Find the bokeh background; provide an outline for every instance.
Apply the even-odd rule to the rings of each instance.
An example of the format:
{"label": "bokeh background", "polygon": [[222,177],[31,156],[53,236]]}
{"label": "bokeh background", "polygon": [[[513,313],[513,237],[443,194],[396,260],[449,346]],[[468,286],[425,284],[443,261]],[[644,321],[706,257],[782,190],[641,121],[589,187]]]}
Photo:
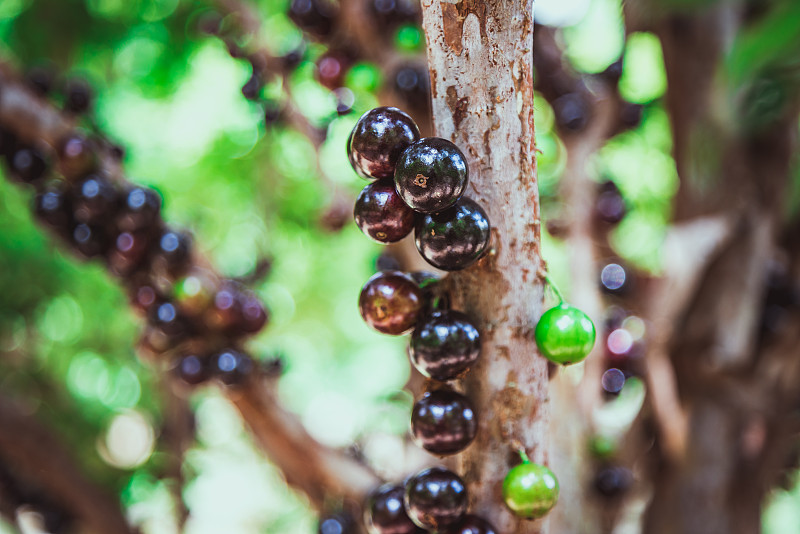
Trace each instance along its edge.
{"label": "bokeh background", "polygon": [[[411,375],[403,341],[369,331],[358,315],[356,301],[361,285],[375,270],[382,248],[363,237],[346,212],[364,183],[350,168],[344,149],[348,133],[361,113],[377,105],[382,90],[397,86],[397,72],[358,61],[342,82],[351,91],[334,93],[319,82],[318,61],[328,47],[307,38],[288,16],[288,0],[251,0],[262,26],[252,38],[277,58],[302,49],[300,60],[289,77],[265,84],[260,102],[247,101],[240,90],[251,76],[251,64],[231,56],[225,40],[198,29],[217,6],[199,0],[0,0],[0,57],[25,71],[38,66],[63,79],[77,77],[90,81],[96,100],[86,128],[97,128],[123,148],[126,173],[134,181],[156,188],[163,195],[165,219],[194,233],[197,243],[227,277],[245,277],[269,260],[271,271],[252,286],[271,309],[271,323],[248,346],[258,359],[282,358],[286,367],[276,387],[285,406],[297,414],[315,438],[334,447],[352,447],[380,472],[391,476],[403,449],[412,397],[401,390]],[[32,193],[0,179],[0,393],[16,398],[59,434],[90,476],[119,495],[128,516],[146,534],[178,533],[176,494],[181,496],[190,513],[186,533],[306,533],[316,531],[316,516],[257,450],[234,409],[214,386],[199,388],[189,399],[195,415],[196,441],[184,459],[185,486],[177,491],[165,472],[163,379],[135,354],[142,321],[131,311],[126,295],[101,264],[80,261],[57,245],[31,218]],[[657,274],[662,241],[678,182],[671,146],[670,124],[662,103],[667,82],[658,38],[645,32],[624,37],[620,2],[613,0],[538,0],[537,23],[564,28],[562,45],[571,64],[582,73],[600,73],[625,53],[619,92],[626,101],[642,105],[640,123],[609,141],[591,163],[597,183],[613,182],[624,200],[625,215],[609,238],[614,252],[631,273]],[[543,97],[535,101],[540,185],[545,222],[559,210],[558,182],[565,165],[564,145],[555,132],[555,116]],[[765,534],[800,532],[800,487],[775,491],[764,507]],[[281,120],[264,123],[264,102],[280,104],[287,82],[293,105],[324,138],[318,150],[306,134]],[[385,45],[398,57],[418,62],[425,49],[414,21],[389,25]],[[641,383],[633,378],[607,411],[611,427],[633,417],[641,401]],[[543,252],[562,291],[570,293],[565,244],[545,231]],[[2,534],[17,532],[11,525],[0,522]]]}

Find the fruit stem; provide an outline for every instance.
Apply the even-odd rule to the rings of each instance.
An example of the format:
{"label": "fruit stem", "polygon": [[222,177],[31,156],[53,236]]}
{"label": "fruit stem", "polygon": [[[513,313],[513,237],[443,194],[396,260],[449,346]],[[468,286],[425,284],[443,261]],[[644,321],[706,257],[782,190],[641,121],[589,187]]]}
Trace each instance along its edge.
{"label": "fruit stem", "polygon": [[564,298],[560,291],[556,285],[552,280],[549,275],[545,275],[545,280],[559,301],[559,305],[564,303]]}
{"label": "fruit stem", "polygon": [[528,456],[523,448],[519,448],[518,451],[519,454],[523,463],[526,464],[532,463],[531,462]]}

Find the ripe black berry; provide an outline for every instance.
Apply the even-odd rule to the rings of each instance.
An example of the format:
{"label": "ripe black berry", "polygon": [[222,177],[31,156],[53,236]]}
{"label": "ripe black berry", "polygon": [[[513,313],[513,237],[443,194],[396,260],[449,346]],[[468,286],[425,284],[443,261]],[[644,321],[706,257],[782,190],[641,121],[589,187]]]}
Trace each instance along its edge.
{"label": "ripe black berry", "polygon": [[625,201],[615,183],[609,180],[600,184],[595,207],[596,216],[602,221],[609,224],[615,224],[620,222],[624,217],[626,213],[626,208]]}
{"label": "ripe black berry", "polygon": [[331,50],[324,54],[317,60],[316,67],[316,78],[319,83],[330,90],[334,90],[343,86],[345,75],[353,62],[352,58],[347,54],[341,51]]}
{"label": "ripe black berry", "polygon": [[206,359],[197,355],[192,353],[180,355],[171,371],[175,377],[192,386],[197,385],[205,381],[209,378],[209,371]]}
{"label": "ripe black berry", "polygon": [[11,176],[22,182],[28,183],[32,183],[37,181],[43,177],[47,169],[47,163],[42,153],[37,150],[30,147],[18,147],[9,158],[9,164],[12,172]]}
{"label": "ripe black berry", "polygon": [[182,338],[189,333],[189,323],[185,316],[181,313],[173,303],[169,302],[163,302],[152,308],[149,319],[150,324],[172,342]]}
{"label": "ripe black berry", "polygon": [[561,131],[569,132],[577,132],[582,130],[587,126],[591,112],[585,98],[579,92],[572,92],[562,96],[553,101],[552,105],[557,125]]}
{"label": "ripe black berry", "polygon": [[415,227],[415,239],[417,248],[424,259],[433,266],[446,271],[460,270],[474,263],[487,249],[490,237],[490,225],[486,213],[476,202],[463,196],[453,207],[435,214],[426,214],[418,218]]}
{"label": "ripe black berry", "polygon": [[115,187],[106,176],[93,174],[76,184],[73,190],[73,207],[76,220],[89,224],[102,224],[116,212],[118,206],[119,196]]}
{"label": "ripe black berry", "polygon": [[420,321],[412,334],[409,349],[411,361],[420,373],[427,377],[442,381],[452,380],[467,371],[477,360],[480,354],[480,334],[466,315],[460,312],[446,310],[434,312]]}
{"label": "ripe black berry", "polygon": [[633,475],[629,469],[621,466],[607,466],[598,470],[595,477],[594,484],[595,489],[602,497],[613,498],[619,497],[626,493],[633,483]]}
{"label": "ripe black berry", "polygon": [[323,37],[331,32],[334,24],[337,11],[335,5],[327,0],[292,0],[288,14],[290,19],[301,29],[317,37]]}
{"label": "ripe black berry", "polygon": [[254,334],[260,331],[267,324],[269,317],[267,311],[260,299],[254,294],[248,291],[239,294],[239,303],[241,310],[242,320],[238,327],[238,331],[245,334]]}
{"label": "ripe black berry", "polygon": [[320,517],[317,530],[318,534],[358,534],[359,531],[354,519],[350,515],[343,512],[340,512]]}
{"label": "ripe black berry", "polygon": [[414,210],[425,213],[439,212],[453,205],[462,196],[468,181],[468,165],[462,152],[452,142],[439,138],[423,138],[411,145],[403,152],[398,160],[394,176],[397,191],[406,203]]}
{"label": "ripe black berry", "polygon": [[108,248],[108,238],[102,226],[97,226],[81,223],[75,226],[72,233],[72,240],[75,247],[82,255],[88,258],[94,257],[105,253]]}
{"label": "ripe black berry", "polygon": [[67,82],[65,90],[64,110],[70,112],[77,114],[85,113],[91,107],[93,99],[93,93],[91,88],[85,80],[78,78],[73,78]]}
{"label": "ripe black berry", "polygon": [[411,418],[411,430],[415,443],[422,448],[434,454],[441,455],[455,454],[466,448],[475,439],[478,424],[476,415],[471,401],[462,394],[449,390],[439,390],[426,393],[414,405]]}
{"label": "ripe black berry", "polygon": [[445,529],[441,534],[496,534],[496,529],[486,520],[478,516],[470,514],[467,514],[457,523]]}
{"label": "ripe black berry", "polygon": [[157,243],[154,260],[154,267],[158,270],[162,270],[174,277],[178,276],[184,272],[189,264],[191,253],[191,239],[188,234],[166,228],[159,238]]}
{"label": "ripe black berry", "polygon": [[394,85],[395,89],[408,105],[414,109],[422,111],[428,108],[430,100],[430,80],[428,71],[426,67],[411,65],[406,65],[399,68],[394,75]]}
{"label": "ripe black berry", "polygon": [[62,139],[59,145],[59,169],[61,173],[65,178],[70,179],[77,178],[85,175],[94,169],[96,162],[94,148],[91,143],[83,134],[75,132]]}
{"label": "ripe black berry", "polygon": [[393,180],[386,178],[374,182],[366,186],[359,195],[354,206],[354,219],[361,231],[372,239],[381,243],[390,243],[398,241],[410,233],[414,226],[414,211],[407,206],[396,192]]}
{"label": "ripe black berry", "polygon": [[380,107],[367,112],[360,118],[350,135],[347,147],[350,163],[358,174],[364,178],[371,179],[392,177],[395,171],[395,167],[402,152],[409,146],[420,138],[419,129],[412,119],[405,113],[397,108],[389,107]]}
{"label": "ripe black berry", "polygon": [[54,86],[56,77],[54,69],[46,66],[34,66],[26,74],[25,78],[28,85],[32,90],[40,96],[46,96],[50,93]]}
{"label": "ripe black berry", "polygon": [[150,229],[154,228],[159,221],[159,217],[161,206],[161,198],[155,190],[146,187],[133,186],[126,191],[123,196],[122,207],[121,213],[117,220],[118,227],[123,230]]}
{"label": "ripe black berry", "polygon": [[363,286],[359,299],[359,308],[362,318],[373,328],[382,333],[393,335],[399,335],[409,331],[416,323],[423,304],[421,291],[417,285],[411,278],[400,272],[383,272],[373,275]]}
{"label": "ripe black berry", "polygon": [[373,491],[367,499],[364,509],[364,524],[370,534],[420,534],[425,533],[413,523],[407,514],[404,503],[404,487],[399,485],[386,484]]}
{"label": "ripe black berry", "polygon": [[37,217],[48,225],[61,232],[68,231],[72,222],[72,212],[68,196],[63,187],[57,186],[50,186],[42,192],[36,195],[34,202],[34,210]]}
{"label": "ripe black berry", "polygon": [[252,372],[255,367],[253,360],[247,355],[232,349],[228,349],[214,356],[212,363],[213,374],[226,385],[237,385],[242,383]]}
{"label": "ripe black berry", "polygon": [[440,530],[459,521],[465,513],[468,502],[468,495],[466,487],[462,479],[447,469],[434,466],[419,473],[413,477],[406,483],[404,501],[408,515],[418,526],[431,530]]}
{"label": "ripe black berry", "polygon": [[124,277],[128,276],[142,266],[152,241],[151,235],[143,231],[134,231],[132,232],[123,232],[118,235],[111,247],[108,258],[110,271],[118,276]]}

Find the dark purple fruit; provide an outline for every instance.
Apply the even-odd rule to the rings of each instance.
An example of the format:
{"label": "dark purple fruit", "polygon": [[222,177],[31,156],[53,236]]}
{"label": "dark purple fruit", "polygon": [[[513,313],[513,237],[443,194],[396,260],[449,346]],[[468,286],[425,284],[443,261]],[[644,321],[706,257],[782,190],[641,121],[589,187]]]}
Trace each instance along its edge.
{"label": "dark purple fruit", "polygon": [[59,170],[63,176],[69,180],[81,177],[94,170],[96,163],[96,158],[93,145],[82,133],[75,132],[62,139],[59,145]]}
{"label": "dark purple fruit", "polygon": [[118,276],[124,277],[128,276],[142,266],[150,247],[152,240],[151,235],[146,232],[140,231],[134,231],[132,232],[123,232],[118,235],[110,250],[108,259],[110,270]]}
{"label": "dark purple fruit", "polygon": [[490,225],[486,213],[476,202],[463,196],[453,207],[441,212],[418,217],[415,228],[415,240],[417,248],[424,259],[433,266],[446,271],[462,270],[475,262],[487,250],[490,238]]}
{"label": "dark purple fruit", "polygon": [[369,4],[371,9],[371,13],[380,30],[390,29],[400,24],[412,22],[417,22],[420,16],[419,9],[419,3],[412,0],[370,0]]}
{"label": "dark purple fruit", "polygon": [[257,100],[260,96],[261,91],[263,87],[263,83],[260,74],[254,71],[251,76],[243,86],[241,90],[243,96],[249,100]]}
{"label": "dark purple fruit", "polygon": [[87,258],[90,258],[104,254],[109,248],[108,238],[102,226],[97,226],[80,223],[75,226],[72,233],[72,242],[80,254]]}
{"label": "dark purple fruit", "polygon": [[134,277],[128,284],[129,292],[129,297],[132,307],[139,312],[145,315],[149,315],[155,305],[159,304],[163,300],[160,296],[159,293],[150,279],[145,273]]}
{"label": "dark purple fruit", "polygon": [[428,108],[430,101],[430,80],[428,70],[422,66],[406,65],[399,68],[394,75],[394,83],[395,89],[408,105],[417,110],[424,110]]}
{"label": "dark purple fruit", "polygon": [[610,395],[618,395],[624,387],[626,380],[625,374],[622,370],[615,368],[609,368],[603,374],[601,380],[601,386],[606,393]]}
{"label": "dark purple fruit", "polygon": [[398,193],[411,208],[419,212],[428,213],[440,212],[452,206],[464,193],[468,180],[468,167],[465,157],[458,147],[449,141],[439,138],[423,138],[408,147],[401,155],[397,163],[394,178]]}
{"label": "dark purple fruit", "polygon": [[463,517],[461,521],[445,529],[441,534],[496,534],[496,529],[486,520],[478,516],[470,514],[468,514]]}
{"label": "dark purple fruit", "polygon": [[405,487],[404,503],[408,514],[412,521],[422,528],[438,531],[445,527],[457,523],[463,516],[466,511],[468,500],[468,495],[466,487],[462,479],[454,473],[441,467],[434,467],[425,470],[410,478]]}
{"label": "dark purple fruit", "polygon": [[62,231],[68,231],[72,222],[72,212],[68,196],[63,187],[57,186],[52,186],[37,194],[34,201],[34,210],[37,218],[53,228]]}
{"label": "dark purple fruit", "polygon": [[339,87],[333,91],[336,101],[336,106],[337,114],[341,116],[351,112],[355,103],[355,96],[352,90],[346,87]]}
{"label": "dark purple fruit", "polygon": [[318,534],[358,534],[359,530],[353,518],[348,514],[344,512],[340,512],[320,517],[317,530]]}
{"label": "dark purple fruit", "polygon": [[626,208],[625,201],[615,183],[609,180],[600,184],[595,207],[596,216],[603,222],[610,224],[615,224],[620,222],[624,217],[626,213]]}
{"label": "dark purple fruit", "polygon": [[382,333],[393,335],[399,335],[408,331],[416,324],[423,302],[421,291],[415,282],[402,272],[381,272],[372,276],[363,286],[359,299],[359,309],[362,317],[369,326]]}
{"label": "dark purple fruit", "polygon": [[414,405],[411,418],[411,433],[416,444],[422,448],[434,454],[441,455],[448,455],[457,453],[465,449],[476,437],[478,422],[473,406],[470,400],[462,394],[449,390],[437,390],[424,394]]}
{"label": "dark purple fruit", "polygon": [[162,302],[151,309],[149,320],[151,325],[165,336],[172,341],[178,340],[189,333],[189,323],[185,316],[181,313],[173,303],[169,302]]}
{"label": "dark purple fruit", "polygon": [[564,95],[553,101],[552,105],[557,126],[562,132],[573,133],[583,130],[588,124],[591,112],[588,104],[584,96],[577,92],[572,92]]}
{"label": "dark purple fruit", "polygon": [[290,19],[301,29],[317,37],[323,37],[329,34],[333,28],[337,11],[335,4],[327,0],[292,0],[288,14]]}
{"label": "dark purple fruit", "polygon": [[620,466],[607,466],[598,470],[595,477],[594,484],[595,489],[601,496],[609,498],[616,498],[621,496],[629,490],[633,482],[633,476],[630,469]]}
{"label": "dark purple fruit", "polygon": [[254,334],[262,330],[267,323],[269,318],[267,311],[260,299],[253,293],[246,291],[239,294],[239,300],[242,316],[242,320],[239,326],[238,331],[245,334]]}
{"label": "dark purple fruit", "polygon": [[165,229],[159,238],[157,242],[154,260],[154,267],[158,270],[163,270],[171,276],[176,277],[183,273],[188,268],[191,258],[191,239],[189,235],[185,233],[169,229]]}
{"label": "dark purple fruit", "polygon": [[203,358],[195,354],[190,353],[179,356],[172,370],[173,375],[187,384],[194,386],[205,382],[209,377],[209,371],[207,361]]}
{"label": "dark purple fruit", "polygon": [[102,224],[116,214],[119,200],[119,195],[115,187],[108,178],[94,173],[76,184],[73,190],[73,207],[76,220],[89,224]]}
{"label": "dark purple fruit", "polygon": [[137,186],[133,186],[126,191],[123,196],[122,209],[117,221],[118,227],[123,230],[129,231],[139,229],[152,229],[160,222],[161,198],[155,190],[145,187]]}
{"label": "dark purple fruit", "polygon": [[405,149],[420,138],[419,129],[412,119],[405,113],[397,108],[389,107],[379,107],[367,112],[360,118],[350,135],[347,147],[350,162],[356,172],[365,179],[373,179],[393,177],[398,159]]}
{"label": "dark purple fruit", "polygon": [[345,75],[348,70],[352,65],[353,61],[349,55],[338,51],[332,50],[324,54],[317,60],[316,67],[316,78],[319,83],[330,90],[334,90],[343,86]]}
{"label": "dark purple fruit", "polygon": [[460,312],[447,310],[434,312],[420,321],[412,334],[409,349],[409,354],[413,364],[422,375],[439,381],[445,381],[457,378],[469,369],[477,360],[480,354],[480,333],[466,315]]}
{"label": "dark purple fruit", "polygon": [[255,365],[252,359],[246,354],[231,349],[227,349],[214,356],[212,360],[212,368],[214,376],[227,385],[237,385],[242,383],[253,372]]}
{"label": "dark purple fruit", "polygon": [[404,487],[400,485],[385,484],[373,491],[367,499],[364,509],[364,523],[369,534],[420,534],[424,532],[414,524],[406,513],[404,502]]}
{"label": "dark purple fruit", "polygon": [[91,88],[87,81],[79,78],[73,78],[67,82],[65,90],[64,110],[72,113],[79,114],[87,112],[92,105],[93,97],[93,93]]}
{"label": "dark purple fruit", "polygon": [[28,183],[32,183],[41,179],[47,170],[47,163],[42,153],[37,150],[30,147],[19,147],[13,152],[9,158],[9,164],[11,172],[11,176],[22,182]]}
{"label": "dark purple fruit", "polygon": [[386,178],[374,182],[366,186],[361,192],[356,200],[353,213],[355,221],[362,232],[374,240],[381,243],[392,243],[400,240],[410,233],[414,226],[414,211],[407,206],[397,193],[393,179]]}

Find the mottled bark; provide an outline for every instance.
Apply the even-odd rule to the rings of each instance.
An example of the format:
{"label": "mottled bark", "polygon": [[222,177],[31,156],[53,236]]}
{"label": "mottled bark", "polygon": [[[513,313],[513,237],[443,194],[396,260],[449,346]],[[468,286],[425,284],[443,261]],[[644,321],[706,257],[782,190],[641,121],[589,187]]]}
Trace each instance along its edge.
{"label": "mottled bark", "polygon": [[435,134],[455,142],[466,155],[470,164],[470,183],[466,194],[486,208],[493,226],[491,250],[477,265],[450,276],[454,305],[476,318],[483,333],[482,361],[464,379],[464,388],[475,403],[480,414],[481,429],[474,444],[461,457],[462,474],[470,486],[472,510],[489,518],[502,533],[546,532],[546,521],[520,521],[502,504],[501,483],[513,461],[515,448],[523,447],[534,461],[547,463],[547,361],[538,355],[532,331],[542,310],[543,285],[541,276],[539,203],[537,187],[533,119],[532,50],[533,25],[531,0],[494,2],[423,0],[423,25],[426,32],[431,79]]}

